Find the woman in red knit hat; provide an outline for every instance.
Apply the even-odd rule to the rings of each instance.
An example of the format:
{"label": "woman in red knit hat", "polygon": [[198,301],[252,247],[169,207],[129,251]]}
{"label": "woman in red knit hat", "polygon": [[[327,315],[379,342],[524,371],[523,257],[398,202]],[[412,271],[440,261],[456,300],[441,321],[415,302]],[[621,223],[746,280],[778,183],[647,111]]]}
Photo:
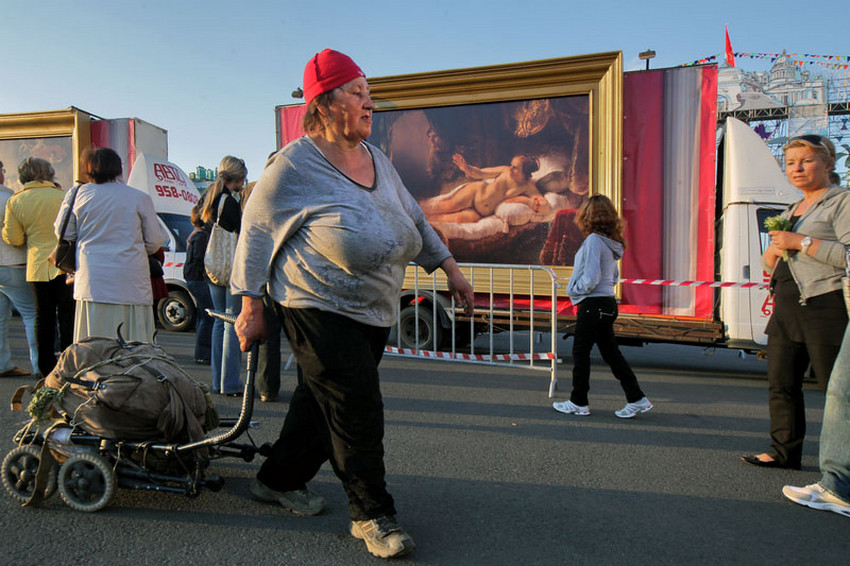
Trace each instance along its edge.
{"label": "woman in red knit hat", "polygon": [[370,553],[384,558],[406,554],[414,548],[413,540],[396,522],[394,500],[386,489],[383,444],[384,420],[378,368],[391,325],[395,322],[404,272],[411,259],[429,271],[443,268],[456,303],[471,315],[472,290],[451,255],[401,181],[386,155],[364,140],[371,134],[373,105],[364,73],[347,55],[327,49],[314,56],[305,67],[303,88],[307,105],[304,127],[307,135],[287,145],[268,162],[245,208],[232,278],[233,292],[242,295],[242,311],[235,326],[243,351],[266,334],[262,297],[267,287],[304,377],[295,389],[280,436],[250,489],[255,498],[278,504],[295,513],[311,515],[322,512],[325,501],[306,487],[324,462],[329,459],[349,498],[350,533],[365,542]]}

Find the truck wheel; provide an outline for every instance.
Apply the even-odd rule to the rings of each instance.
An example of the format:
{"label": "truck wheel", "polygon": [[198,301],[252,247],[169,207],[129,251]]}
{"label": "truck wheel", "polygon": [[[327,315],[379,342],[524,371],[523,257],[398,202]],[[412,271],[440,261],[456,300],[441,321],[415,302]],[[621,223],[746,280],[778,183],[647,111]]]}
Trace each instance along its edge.
{"label": "truck wheel", "polygon": [[169,297],[159,300],[157,307],[157,314],[159,321],[165,330],[178,332],[189,331],[194,327],[195,317],[195,307],[192,299],[187,292],[180,290],[170,290]]}
{"label": "truck wheel", "polygon": [[[417,309],[413,304],[401,309],[398,337],[402,348],[426,350],[436,350],[442,342],[443,330],[438,321],[436,327],[434,326],[433,311],[429,308],[421,306]],[[418,345],[416,340],[417,322],[418,326]],[[416,316],[418,311],[418,322]]]}

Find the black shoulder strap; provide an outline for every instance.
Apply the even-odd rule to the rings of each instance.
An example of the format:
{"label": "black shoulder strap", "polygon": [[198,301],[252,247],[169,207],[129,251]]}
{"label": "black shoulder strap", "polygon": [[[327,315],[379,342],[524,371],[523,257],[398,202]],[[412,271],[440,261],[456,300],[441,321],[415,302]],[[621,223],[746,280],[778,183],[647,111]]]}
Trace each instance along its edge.
{"label": "black shoulder strap", "polygon": [[71,199],[69,203],[69,207],[64,220],[62,226],[59,237],[60,240],[64,238],[64,234],[66,230],[75,200],[80,185],[79,184],[71,189],[73,191]]}

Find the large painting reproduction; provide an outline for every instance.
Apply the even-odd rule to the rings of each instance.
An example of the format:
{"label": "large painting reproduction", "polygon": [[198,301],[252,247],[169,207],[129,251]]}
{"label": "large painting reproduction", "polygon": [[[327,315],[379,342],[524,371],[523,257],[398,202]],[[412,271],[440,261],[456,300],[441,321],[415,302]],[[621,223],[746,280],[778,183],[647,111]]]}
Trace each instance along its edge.
{"label": "large painting reproduction", "polygon": [[0,157],[6,169],[6,185],[15,190],[21,189],[17,173],[18,165],[27,157],[37,157],[45,159],[52,164],[56,174],[55,180],[67,191],[79,176],[77,165],[78,157],[82,151],[90,142],[90,124],[91,116],[80,110],[72,107],[64,110],[8,114],[0,114]]}
{"label": "large painting reproduction", "polygon": [[544,256],[553,246],[545,246],[553,220],[559,211],[575,211],[585,199],[589,189],[589,98],[586,94],[554,98],[381,112],[375,114],[372,141],[391,158],[407,187],[417,200],[431,223],[447,242],[455,258],[461,262],[519,264],[554,264],[558,258]]}
{"label": "large painting reproduction", "polygon": [[459,262],[482,264],[547,265],[568,271],[582,238],[572,222],[575,212],[589,194],[600,192],[619,202],[622,146],[622,73],[620,52],[497,66],[368,79],[377,106],[370,140],[389,156],[412,195]]}

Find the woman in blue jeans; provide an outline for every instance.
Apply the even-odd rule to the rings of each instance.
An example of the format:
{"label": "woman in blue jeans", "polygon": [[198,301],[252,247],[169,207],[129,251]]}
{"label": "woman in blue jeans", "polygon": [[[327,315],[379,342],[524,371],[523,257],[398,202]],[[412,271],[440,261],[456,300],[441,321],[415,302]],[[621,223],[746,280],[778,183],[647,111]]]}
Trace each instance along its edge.
{"label": "woman in blue jeans", "polygon": [[[241,208],[234,195],[240,192],[247,177],[247,169],[243,160],[232,156],[225,156],[220,163],[217,179],[206,191],[201,218],[209,227],[217,222],[221,228],[230,232],[239,232],[241,223]],[[237,396],[241,394],[242,385],[240,379],[241,353],[238,339],[232,325],[226,324],[218,318],[213,321],[211,344],[211,354],[212,392],[230,396]],[[241,312],[241,298],[232,296],[229,286],[222,286],[209,282],[209,289],[214,309],[236,317]]]}
{"label": "woman in blue jeans", "polygon": [[785,486],[782,491],[786,497],[797,503],[811,508],[830,511],[850,517],[850,325],[845,331],[841,348],[834,364],[828,385],[820,443],[819,461],[822,477],[820,482],[803,487]]}

